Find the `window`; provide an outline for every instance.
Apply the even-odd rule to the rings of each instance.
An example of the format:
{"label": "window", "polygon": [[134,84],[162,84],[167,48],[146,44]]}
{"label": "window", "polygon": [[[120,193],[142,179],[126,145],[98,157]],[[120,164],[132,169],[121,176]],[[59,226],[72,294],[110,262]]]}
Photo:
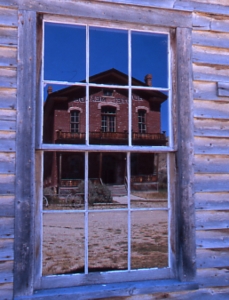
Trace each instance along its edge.
{"label": "window", "polygon": [[[24,198],[37,200],[26,212],[18,206],[17,218],[28,221],[32,207],[36,207],[35,243],[35,248],[28,240],[28,236],[33,240],[33,234],[27,232],[33,225],[26,227],[26,234],[18,231],[15,273],[19,279],[15,283],[15,290],[21,295],[29,295],[28,286],[34,285],[35,289],[43,289],[53,287],[67,287],[87,285],[91,283],[105,284],[129,281],[178,278],[178,265],[185,276],[179,275],[182,279],[192,278],[194,273],[192,267],[193,249],[187,241],[191,239],[189,232],[181,242],[176,233],[179,225],[179,233],[184,235],[184,228],[191,228],[190,215],[184,207],[191,207],[190,196],[185,188],[188,162],[182,158],[190,151],[184,144],[181,149],[179,144],[187,138],[183,130],[189,129],[186,111],[186,120],[182,119],[182,112],[189,105],[180,105],[184,101],[189,103],[191,91],[187,78],[189,74],[186,68],[190,37],[190,30],[184,27],[187,21],[190,27],[191,19],[184,12],[185,18],[172,18],[172,22],[161,17],[155,21],[151,13],[143,9],[148,17],[147,22],[137,23],[132,19],[113,23],[108,20],[103,20],[104,15],[97,16],[99,20],[74,17],[72,11],[67,11],[70,18],[64,17],[45,14],[43,21],[43,51],[44,57],[42,71],[41,86],[45,93],[37,100],[36,173],[36,195],[33,194],[31,185],[31,197]],[[98,104],[102,103],[112,107],[109,102],[113,103],[117,113],[115,137],[104,137],[101,131],[101,116],[103,105],[100,111]],[[147,107],[152,115],[152,119],[157,122],[147,124],[147,133],[144,138],[139,135],[138,115],[135,109],[140,106]],[[68,107],[79,107],[81,124],[80,133],[73,137],[69,129]],[[36,27],[29,26],[31,19],[26,13],[22,12],[29,35],[20,26],[21,42],[25,46],[33,39]],[[112,89],[112,99],[106,99],[102,89]],[[19,68],[19,74],[19,78],[24,78],[26,68]],[[177,179],[175,157],[179,167],[179,183],[176,187]],[[46,99],[46,90],[47,85],[52,85],[52,91]],[[121,17],[118,5],[114,12],[118,21]],[[36,249],[36,254],[24,252],[24,249]],[[177,225],[176,210],[180,211],[179,220],[182,223]],[[28,164],[20,165],[17,170],[28,169]],[[174,44],[176,49],[180,64],[176,64]],[[152,73],[151,80],[144,81],[145,75]],[[176,141],[177,129],[173,125],[178,123],[179,137]],[[38,51],[38,71],[41,60],[40,51]],[[159,70],[163,75],[161,81],[157,81]],[[30,99],[35,99],[33,92],[29,90]],[[56,131],[61,132],[59,139],[55,139]],[[82,10],[74,10],[75,17]],[[20,55],[27,61],[22,49]],[[176,115],[175,106],[179,105],[179,109]],[[33,14],[32,19],[36,25],[36,19]],[[35,49],[29,54],[34,57]],[[156,51],[160,44],[162,51]],[[162,55],[163,59],[158,59],[157,55]],[[49,138],[44,139],[47,131]],[[28,256],[28,265],[24,262]],[[173,72],[176,65],[178,72]],[[32,269],[35,264],[35,275]],[[160,133],[166,130],[166,135]]]}
{"label": "window", "polygon": [[101,118],[102,123],[101,124],[101,128],[102,132],[115,132],[116,130],[116,108],[108,106],[103,106],[101,110]]}
{"label": "window", "polygon": [[139,133],[146,133],[146,111],[144,110],[138,110],[138,119]]}
{"label": "window", "polygon": [[71,118],[70,124],[71,128],[71,132],[74,133],[78,133],[79,131],[79,111],[75,110],[71,110],[70,118]]}

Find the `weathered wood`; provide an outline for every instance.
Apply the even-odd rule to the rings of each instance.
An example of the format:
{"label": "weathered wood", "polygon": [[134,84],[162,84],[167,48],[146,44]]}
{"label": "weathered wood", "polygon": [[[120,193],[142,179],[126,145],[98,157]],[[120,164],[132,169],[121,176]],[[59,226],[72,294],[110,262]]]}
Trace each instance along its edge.
{"label": "weathered wood", "polygon": [[14,285],[14,290],[15,296],[29,294],[33,292],[34,256],[34,224],[33,220],[34,210],[34,192],[35,178],[34,173],[35,137],[35,121],[34,116],[36,96],[36,21],[37,17],[35,11],[19,11],[19,23],[18,32],[19,36],[18,51],[18,79],[17,84],[18,88],[17,101],[17,108],[18,112],[17,119],[16,170],[16,191],[17,199],[15,207],[15,222],[17,225],[15,228],[15,257],[14,272],[15,276]]}
{"label": "weathered wood", "polygon": [[15,109],[16,105],[16,89],[9,88],[11,89],[4,88],[0,88],[0,108],[7,109]]}
{"label": "weathered wood", "polygon": [[210,65],[197,64],[193,64],[193,76],[194,80],[199,81],[216,81],[214,82],[223,81],[227,81],[229,76],[229,67],[225,66],[217,66],[213,65],[209,66]]}
{"label": "weathered wood", "polygon": [[229,250],[228,248],[226,249],[217,249],[219,250],[211,249],[198,249],[197,252],[197,267],[200,268],[209,268],[220,267],[224,267],[229,265]]}
{"label": "weathered wood", "polygon": [[163,2],[159,0],[143,0],[139,1],[133,0],[94,0],[94,2],[104,2],[117,3],[130,4],[143,6],[147,6],[151,7],[151,6],[155,7],[168,8],[172,8],[176,0],[164,0]]}
{"label": "weathered wood", "polygon": [[6,88],[16,88],[16,70],[12,68],[6,68],[0,67],[0,89],[1,87]]}
{"label": "weathered wood", "polygon": [[0,110],[0,127],[2,131],[15,131],[16,129],[16,111],[14,110]]}
{"label": "weathered wood", "polygon": [[216,229],[227,229],[229,226],[229,211],[205,211],[201,210],[196,212],[196,228],[197,230]]}
{"label": "weathered wood", "polygon": [[14,175],[4,174],[0,174],[0,195],[7,195],[14,194],[15,190],[15,177]]}
{"label": "weathered wood", "polygon": [[[17,27],[18,22],[17,15],[17,11],[16,9],[8,8],[10,7],[5,8],[0,6],[0,25],[6,26],[10,26]],[[1,6],[1,2],[0,4]]]}
{"label": "weathered wood", "polygon": [[6,47],[0,46],[0,67],[9,67],[16,66],[17,64],[17,49],[13,47]]}
{"label": "weathered wood", "polygon": [[217,14],[222,15],[220,14],[224,15],[229,14],[229,10],[228,6],[219,5],[215,4],[201,3],[195,1],[183,0],[177,0],[174,5],[175,10],[176,9],[179,9],[191,11],[201,12]]}
{"label": "weathered wood", "polygon": [[3,299],[6,300],[12,300],[13,298],[13,284],[11,283],[2,283],[4,284],[0,284],[0,293]]}
{"label": "weathered wood", "polygon": [[7,261],[3,262],[0,262],[0,283],[14,282],[13,281],[13,261]]}
{"label": "weathered wood", "polygon": [[229,97],[229,82],[218,82],[218,95],[221,96]]}
{"label": "weathered wood", "polygon": [[199,46],[195,46],[194,44],[193,48],[193,52],[192,57],[193,62],[198,63],[205,64],[216,65],[229,66],[229,53],[224,49],[216,48],[206,49],[205,47]]}
{"label": "weathered wood", "polygon": [[195,193],[195,205],[196,209],[216,210],[229,210],[229,200],[228,202],[229,197],[229,193]]}
{"label": "weathered wood", "polygon": [[13,239],[0,239],[0,262],[2,261],[13,260],[14,254],[13,243]]}
{"label": "weathered wood", "polygon": [[229,173],[229,155],[222,155],[218,156],[214,155],[196,155],[194,159],[194,172],[197,173],[212,173],[217,174]]}
{"label": "weathered wood", "polygon": [[15,132],[10,132],[0,131],[0,151],[5,152],[10,152],[15,151]]}
{"label": "weathered wood", "polygon": [[[214,268],[211,269],[209,268],[205,269],[198,269],[196,279],[199,283],[199,287],[201,288],[206,287],[212,287],[216,286],[220,287],[221,286],[227,286],[228,288],[229,280],[229,273],[227,268],[218,268],[220,269]],[[226,300],[228,298],[221,298]]]}
{"label": "weathered wood", "polygon": [[210,32],[202,31],[194,31],[193,34],[193,45],[206,46],[211,47],[224,48],[228,49],[229,47],[229,35],[228,33],[214,32],[208,31]]}
{"label": "weathered wood", "polygon": [[15,237],[14,236],[14,218],[8,217],[1,217],[0,220],[1,229],[0,234],[0,239],[11,238]]}
{"label": "weathered wood", "polygon": [[[212,119],[198,118],[194,118],[194,127],[196,131],[199,130],[208,130],[206,131],[215,130],[220,131],[221,129],[224,133],[225,132],[229,130],[229,120],[225,119]],[[219,135],[217,134],[217,136],[221,136]]]}
{"label": "weathered wood", "polygon": [[228,192],[229,190],[228,179],[229,181],[229,174],[195,174],[195,181],[194,188],[195,192]]}
{"label": "weathered wood", "polygon": [[93,12],[91,9],[92,2],[75,1],[73,0],[63,1],[49,0],[49,3],[45,0],[35,1],[25,0],[20,2],[19,7],[22,9],[31,9],[42,13],[58,14],[68,16],[80,17],[87,18],[95,18],[104,20],[108,20],[116,22],[126,22],[135,23],[160,26],[171,27],[183,26],[191,28],[192,20],[191,14],[187,12],[183,12],[167,10],[145,7],[141,7],[141,9],[137,6],[132,6],[120,4],[107,3],[103,2],[99,2],[95,3],[93,7]]}
{"label": "weathered wood", "polygon": [[[210,248],[216,249],[225,248],[229,248],[229,230],[227,229],[221,229],[219,230],[211,230],[197,231],[196,234],[196,243],[197,249],[200,248]],[[224,266],[229,266],[229,260],[226,265],[225,263]],[[227,249],[228,250],[229,252],[229,249]]]}
{"label": "weathered wood", "polygon": [[16,46],[17,44],[17,28],[7,27],[0,27],[0,45],[3,46]]}
{"label": "weathered wood", "polygon": [[208,100],[204,101],[196,100],[194,102],[194,116],[196,117],[200,117],[210,119],[219,119],[224,120],[222,119],[229,120],[229,102],[225,102],[207,101]]}
{"label": "weathered wood", "polygon": [[192,195],[193,191],[193,171],[192,167],[193,151],[193,130],[192,121],[193,117],[192,102],[192,84],[191,77],[192,79],[191,68],[191,31],[187,29],[183,29],[177,28],[177,60],[178,68],[177,73],[178,91],[177,95],[178,119],[178,143],[177,164],[179,165],[178,184],[178,205],[180,210],[179,213],[179,226],[178,224],[179,231],[178,235],[180,238],[180,259],[179,263],[180,273],[180,277],[183,280],[191,280],[195,275],[195,218],[194,203]]}
{"label": "weathered wood", "polygon": [[3,174],[7,174],[14,173],[15,171],[15,154],[11,153],[0,153],[0,173]]}
{"label": "weathered wood", "polygon": [[228,16],[223,16],[223,15],[219,17],[217,14],[210,14],[193,13],[193,28],[196,30],[200,30],[220,32],[228,32],[228,28],[229,24]]}
{"label": "weathered wood", "polygon": [[15,197],[11,195],[12,196],[5,196],[1,195],[0,200],[0,206],[1,208],[0,213],[0,217],[14,217],[14,205]]}
{"label": "weathered wood", "polygon": [[194,145],[195,153],[198,154],[228,154],[228,139],[224,138],[219,138],[199,137],[195,137],[194,140]]}
{"label": "weathered wood", "polygon": [[228,101],[228,98],[224,97],[219,97],[217,94],[217,86],[216,82],[209,82],[195,81],[193,82],[194,90],[194,99],[198,100],[221,101]]}

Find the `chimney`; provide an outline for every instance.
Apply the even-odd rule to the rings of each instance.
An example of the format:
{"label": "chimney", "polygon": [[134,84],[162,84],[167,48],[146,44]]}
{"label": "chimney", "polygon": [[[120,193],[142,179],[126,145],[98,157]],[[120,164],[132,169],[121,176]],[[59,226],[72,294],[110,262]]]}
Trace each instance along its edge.
{"label": "chimney", "polygon": [[147,74],[144,79],[147,86],[152,86],[152,74]]}
{"label": "chimney", "polygon": [[53,89],[52,90],[52,86],[48,86],[47,93],[48,95],[52,93]]}

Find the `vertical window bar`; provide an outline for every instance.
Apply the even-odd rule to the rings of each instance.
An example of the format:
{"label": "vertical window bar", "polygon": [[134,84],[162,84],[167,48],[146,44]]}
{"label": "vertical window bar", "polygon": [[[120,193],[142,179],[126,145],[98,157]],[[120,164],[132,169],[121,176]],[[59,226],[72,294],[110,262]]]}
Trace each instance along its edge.
{"label": "vertical window bar", "polygon": [[170,181],[171,167],[171,158],[172,160],[171,154],[167,153],[167,187],[168,211],[168,266],[171,267],[171,253],[170,249],[171,249],[170,245],[171,237],[171,229],[170,231],[171,223],[171,217],[172,219],[171,210],[171,193],[170,189],[171,185],[170,186],[171,180]]}
{"label": "vertical window bar", "polygon": [[171,41],[170,34],[168,34],[167,52],[168,58],[168,71],[167,69],[168,75],[167,73],[168,79],[168,90],[169,88],[168,95],[168,123],[169,123],[168,127],[169,145],[171,147],[173,147],[173,141],[172,118],[172,86],[171,69]]}
{"label": "vertical window bar", "polygon": [[132,81],[132,55],[131,50],[132,52],[131,41],[131,32],[132,31],[128,30],[128,107],[128,132],[129,130],[128,139],[128,145],[131,146],[132,146],[132,91],[131,87]]}
{"label": "vertical window bar", "polygon": [[89,58],[90,60],[89,53],[89,27],[87,24],[86,29],[86,109],[85,107],[86,111],[86,145],[89,145],[89,96],[90,98],[89,91]]}
{"label": "vertical window bar", "polygon": [[88,152],[86,152],[85,155],[85,178],[84,183],[85,183],[84,187],[84,191],[85,207],[85,263],[84,261],[85,265],[84,270],[86,275],[87,273],[88,275]]}
{"label": "vertical window bar", "polygon": [[127,155],[127,187],[128,205],[128,271],[132,270],[131,269],[131,218],[130,201],[131,183],[131,167],[130,152],[128,152]]}

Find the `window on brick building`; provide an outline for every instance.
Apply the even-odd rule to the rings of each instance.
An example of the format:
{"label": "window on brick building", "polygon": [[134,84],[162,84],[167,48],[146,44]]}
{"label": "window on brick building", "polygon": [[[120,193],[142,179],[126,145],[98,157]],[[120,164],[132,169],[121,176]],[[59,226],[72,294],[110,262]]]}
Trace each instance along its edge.
{"label": "window on brick building", "polygon": [[144,110],[140,110],[142,109],[138,110],[138,123],[139,133],[146,133],[146,111]]}
{"label": "window on brick building", "polygon": [[79,111],[76,110],[72,110],[70,114],[70,122],[71,132],[74,133],[78,133],[79,131],[79,115],[80,115]]}
{"label": "window on brick building", "polygon": [[116,108],[109,106],[103,106],[101,109],[101,128],[102,132],[115,132],[116,130]]}

